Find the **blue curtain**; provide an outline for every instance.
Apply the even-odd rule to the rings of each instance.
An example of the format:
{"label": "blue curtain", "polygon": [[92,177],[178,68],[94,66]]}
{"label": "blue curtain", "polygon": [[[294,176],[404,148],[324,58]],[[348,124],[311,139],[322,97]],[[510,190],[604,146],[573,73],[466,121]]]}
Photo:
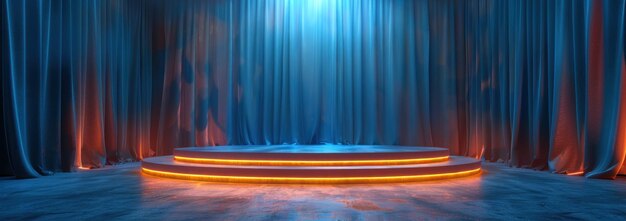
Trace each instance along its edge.
{"label": "blue curtain", "polygon": [[141,1],[116,0],[106,1],[88,0],[24,1],[2,0],[2,126],[4,149],[0,149],[0,173],[22,177],[33,177],[54,172],[96,167],[171,153],[175,147],[239,144],[377,144],[438,146],[450,148],[451,153],[505,162],[511,165],[600,178],[614,178],[623,167],[626,154],[626,82],[624,30],[625,0],[587,1],[508,1],[486,0],[460,1],[367,0],[355,1],[317,0],[234,0],[200,1],[149,0]]}

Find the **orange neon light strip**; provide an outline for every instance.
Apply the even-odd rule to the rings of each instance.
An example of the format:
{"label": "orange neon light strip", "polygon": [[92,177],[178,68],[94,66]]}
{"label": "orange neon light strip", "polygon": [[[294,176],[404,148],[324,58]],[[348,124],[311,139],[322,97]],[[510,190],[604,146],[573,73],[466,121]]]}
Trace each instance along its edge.
{"label": "orange neon light strip", "polygon": [[481,168],[464,171],[447,173],[418,175],[398,176],[364,177],[335,177],[331,178],[309,177],[295,178],[297,177],[258,177],[236,176],[200,175],[202,174],[188,174],[153,170],[142,167],[142,171],[146,174],[162,177],[180,179],[201,181],[218,182],[245,183],[272,183],[295,184],[340,184],[363,183],[378,183],[401,182],[409,182],[445,179],[462,177],[477,174],[481,172]]}
{"label": "orange neon light strip", "polygon": [[177,161],[195,163],[230,165],[245,165],[268,166],[330,166],[373,165],[394,165],[411,164],[430,163],[447,161],[449,158],[448,156],[428,158],[408,159],[382,160],[357,160],[335,161],[299,161],[277,160],[241,160],[221,159],[199,158],[195,158],[176,156],[173,158]]}

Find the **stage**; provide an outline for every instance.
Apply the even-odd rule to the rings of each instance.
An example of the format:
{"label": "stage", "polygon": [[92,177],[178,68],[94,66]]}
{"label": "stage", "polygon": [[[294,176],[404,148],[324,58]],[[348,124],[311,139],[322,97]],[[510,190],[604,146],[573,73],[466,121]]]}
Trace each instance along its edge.
{"label": "stage", "polygon": [[620,177],[616,180],[587,179],[579,176],[568,176],[541,171],[509,167],[500,163],[483,163],[483,171],[481,175],[425,182],[339,185],[249,184],[217,183],[158,178],[142,175],[139,163],[130,163],[98,169],[81,171],[73,173],[61,173],[35,179],[0,179],[0,209],[0,220],[38,219],[43,220],[98,220],[105,218],[119,220],[379,220],[421,220],[425,219],[444,220],[483,220],[487,219],[504,220],[542,220],[549,219],[572,220],[623,220],[626,209],[626,178]]}
{"label": "stage", "polygon": [[408,182],[455,178],[480,174],[481,161],[473,158],[457,156],[450,156],[446,148],[407,146],[377,145],[238,145],[233,146],[175,148],[173,155],[147,158],[142,161],[142,173],[157,177],[218,182],[253,183],[341,184],[363,183]]}

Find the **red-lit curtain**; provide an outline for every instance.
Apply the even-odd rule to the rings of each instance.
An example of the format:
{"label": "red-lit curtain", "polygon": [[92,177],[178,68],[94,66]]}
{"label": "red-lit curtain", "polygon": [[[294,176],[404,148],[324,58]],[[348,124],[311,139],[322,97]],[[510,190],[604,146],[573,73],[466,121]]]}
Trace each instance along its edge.
{"label": "red-lit curtain", "polygon": [[624,60],[624,1],[476,1],[467,3],[465,33],[468,66],[465,73],[468,78],[469,119],[468,130],[470,146],[485,146],[485,159],[493,161],[502,160],[514,166],[548,169],[557,173],[584,174],[589,177],[613,178],[623,165],[626,148],[625,144],[624,115],[625,91],[623,66]]}

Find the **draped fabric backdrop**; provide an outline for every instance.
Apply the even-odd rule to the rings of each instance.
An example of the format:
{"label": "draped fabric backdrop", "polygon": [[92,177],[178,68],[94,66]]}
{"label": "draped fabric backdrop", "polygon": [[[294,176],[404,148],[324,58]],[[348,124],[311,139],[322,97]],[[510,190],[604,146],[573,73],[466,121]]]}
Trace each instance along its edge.
{"label": "draped fabric backdrop", "polygon": [[171,154],[175,147],[239,144],[376,144],[440,146],[449,148],[452,154],[472,156],[490,161],[502,161],[511,165],[600,178],[613,178],[619,173],[625,173],[626,129],[625,1],[546,0],[516,1],[482,0],[465,1],[373,0],[349,1],[323,0],[219,0],[215,1],[99,0],[2,0],[2,143],[0,151],[0,174],[31,177],[80,168],[95,168],[151,156]]}

